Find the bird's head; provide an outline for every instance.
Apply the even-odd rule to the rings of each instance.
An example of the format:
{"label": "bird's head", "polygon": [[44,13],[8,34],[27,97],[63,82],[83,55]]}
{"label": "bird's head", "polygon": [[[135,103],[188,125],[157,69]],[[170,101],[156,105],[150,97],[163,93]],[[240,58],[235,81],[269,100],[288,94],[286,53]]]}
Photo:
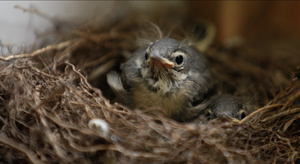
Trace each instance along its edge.
{"label": "bird's head", "polygon": [[207,66],[198,51],[191,47],[185,42],[169,38],[165,38],[167,39],[162,39],[152,43],[148,47],[145,52],[144,57],[144,65],[141,72],[143,78],[150,80],[155,82],[160,80],[166,83],[171,82],[180,83],[185,80],[195,72],[201,73],[201,70],[205,70]]}

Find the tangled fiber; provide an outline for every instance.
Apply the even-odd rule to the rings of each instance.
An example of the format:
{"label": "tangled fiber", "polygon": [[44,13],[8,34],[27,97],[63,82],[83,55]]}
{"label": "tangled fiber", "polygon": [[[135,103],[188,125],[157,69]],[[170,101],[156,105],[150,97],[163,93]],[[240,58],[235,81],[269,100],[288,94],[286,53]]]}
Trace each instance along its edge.
{"label": "tangled fiber", "polygon": [[[244,44],[230,48],[223,46],[214,45],[209,48],[206,55],[210,62],[213,73],[221,92],[247,98],[249,106],[256,110],[239,122],[235,122],[223,117],[211,121],[204,125],[199,119],[189,123],[179,123],[160,115],[148,115],[145,111],[132,109],[110,101],[114,96],[108,87],[105,75],[111,69],[118,69],[119,65],[124,59],[123,54],[127,52],[131,53],[137,48],[135,33],[140,30],[137,21],[131,20],[120,20],[110,23],[105,23],[100,25],[90,24],[72,31],[69,37],[56,44],[47,46],[30,53],[23,53],[16,55],[0,56],[0,161],[7,163],[155,163],[300,163],[300,102],[299,67],[294,64],[299,64],[299,55],[291,56],[284,61],[271,54],[269,55]],[[100,119],[104,124],[90,124],[92,119]]]}

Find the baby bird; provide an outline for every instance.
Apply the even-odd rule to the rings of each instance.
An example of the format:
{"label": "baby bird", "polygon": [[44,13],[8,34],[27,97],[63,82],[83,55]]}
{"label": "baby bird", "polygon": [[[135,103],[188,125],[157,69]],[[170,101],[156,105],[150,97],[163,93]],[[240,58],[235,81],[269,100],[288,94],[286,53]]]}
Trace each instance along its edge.
{"label": "baby bird", "polygon": [[128,61],[121,65],[122,73],[110,72],[107,76],[107,82],[122,103],[132,108],[146,109],[147,108],[158,109],[166,116],[179,121],[184,122],[192,120],[200,114],[200,112],[207,108],[212,92],[213,84],[208,64],[202,53],[193,47],[188,45],[187,43],[170,38],[165,38],[154,42],[147,46],[138,49]]}
{"label": "baby bird", "polygon": [[204,114],[207,120],[213,119],[216,118],[223,116],[231,118],[233,120],[240,120],[244,118],[248,113],[246,108],[242,100],[236,97],[229,95],[219,95],[221,96],[216,96],[212,97],[207,109],[204,110],[202,114]]}

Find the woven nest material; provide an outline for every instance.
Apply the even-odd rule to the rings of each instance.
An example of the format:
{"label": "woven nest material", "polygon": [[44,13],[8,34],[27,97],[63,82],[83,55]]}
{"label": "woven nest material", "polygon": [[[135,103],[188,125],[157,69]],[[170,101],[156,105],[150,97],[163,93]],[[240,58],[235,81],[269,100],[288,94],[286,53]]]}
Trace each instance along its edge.
{"label": "woven nest material", "polygon": [[[27,54],[2,56],[0,60],[0,161],[7,163],[157,163],[300,163],[300,139],[300,99],[299,70],[294,72],[291,68],[295,69],[299,60],[296,55],[284,60],[285,64],[275,56],[264,54],[246,45],[242,45],[232,48],[227,48],[223,46],[213,46],[207,50],[206,55],[210,62],[215,79],[219,82],[218,87],[224,92],[239,96],[248,98],[250,106],[255,107],[255,111],[239,122],[233,122],[225,118],[219,118],[204,124],[197,120],[190,123],[179,123],[160,115],[149,115],[141,110],[130,109],[117,103],[112,103],[108,98],[114,97],[107,84],[105,74],[112,69],[118,69],[120,62],[124,61],[122,54],[126,52],[132,52],[138,47],[135,43],[135,34],[140,28],[135,21],[117,21],[100,25],[89,25],[71,32],[73,36],[55,45],[47,46]],[[100,119],[103,124],[91,124],[91,119]],[[108,129],[104,127],[107,123]]]}

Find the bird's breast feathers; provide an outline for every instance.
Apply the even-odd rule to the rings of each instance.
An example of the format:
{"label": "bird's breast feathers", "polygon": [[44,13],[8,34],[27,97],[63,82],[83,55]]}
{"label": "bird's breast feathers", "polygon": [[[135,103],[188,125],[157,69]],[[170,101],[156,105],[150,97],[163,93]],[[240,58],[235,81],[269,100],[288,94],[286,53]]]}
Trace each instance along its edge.
{"label": "bird's breast feathers", "polygon": [[132,96],[133,103],[134,103],[136,107],[141,108],[150,108],[148,107],[154,108],[161,109],[164,114],[170,117],[173,113],[181,112],[186,104],[187,100],[185,95],[184,94],[184,93],[179,90],[175,92],[164,93],[168,90],[167,89],[166,87],[162,87],[162,89],[153,90],[144,84],[141,84],[131,88]]}

